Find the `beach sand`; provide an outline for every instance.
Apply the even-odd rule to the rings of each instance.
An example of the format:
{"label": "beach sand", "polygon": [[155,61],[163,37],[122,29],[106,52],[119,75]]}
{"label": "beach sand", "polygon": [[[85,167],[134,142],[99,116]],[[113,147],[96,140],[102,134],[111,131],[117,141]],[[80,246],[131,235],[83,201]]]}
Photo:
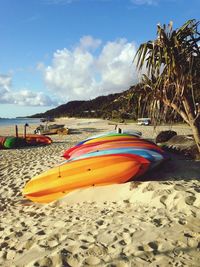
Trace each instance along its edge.
{"label": "beach sand", "polygon": [[[110,266],[122,267],[135,266],[178,266],[200,266],[200,162],[186,159],[179,155],[171,154],[172,158],[157,169],[145,175],[140,181],[130,182],[125,184],[100,187],[93,187],[75,191],[52,203],[44,205],[31,202],[25,199],[21,193],[24,186],[32,177],[50,168],[55,166],[63,161],[62,154],[67,148],[92,135],[105,131],[114,130],[115,125],[107,121],[95,119],[79,119],[72,118],[58,120],[57,123],[65,123],[72,133],[68,135],[57,135],[51,136],[54,142],[48,146],[33,147],[0,151],[0,210],[1,214],[0,225],[0,266],[6,267],[15,266],[21,267],[26,266]],[[143,137],[152,139],[162,130],[175,130],[179,134],[191,134],[190,130],[186,125],[157,127],[155,130],[153,126],[139,126],[135,124],[120,124],[119,128],[142,131]],[[0,135],[15,134],[14,126],[0,127]],[[32,133],[36,126],[32,124],[26,131]],[[23,125],[18,129],[23,133]]]}

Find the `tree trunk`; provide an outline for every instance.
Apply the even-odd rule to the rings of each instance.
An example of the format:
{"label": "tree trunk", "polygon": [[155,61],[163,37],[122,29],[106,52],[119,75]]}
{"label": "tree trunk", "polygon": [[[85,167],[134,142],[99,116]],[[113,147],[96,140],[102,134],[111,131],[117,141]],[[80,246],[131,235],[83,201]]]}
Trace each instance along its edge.
{"label": "tree trunk", "polygon": [[192,130],[195,142],[197,146],[197,148],[199,152],[199,157],[198,157],[200,160],[200,127],[198,125],[194,124],[193,124],[191,125],[190,125]]}
{"label": "tree trunk", "polygon": [[180,109],[178,106],[172,103],[167,99],[164,99],[163,102],[168,106],[174,109],[183,119],[191,128],[195,142],[196,143],[199,154],[198,157],[200,160],[200,120],[196,120],[195,124],[194,122],[194,117],[193,117],[191,112],[189,113],[187,113],[188,110],[185,111]]}
{"label": "tree trunk", "polygon": [[200,160],[200,125],[199,120],[196,120],[195,122],[195,113],[193,108],[191,108],[191,106],[189,98],[184,96],[183,105],[185,107],[185,111],[187,115],[188,119],[190,123],[190,126],[192,130],[195,142],[197,146],[198,152],[199,150],[199,157],[198,157]]}

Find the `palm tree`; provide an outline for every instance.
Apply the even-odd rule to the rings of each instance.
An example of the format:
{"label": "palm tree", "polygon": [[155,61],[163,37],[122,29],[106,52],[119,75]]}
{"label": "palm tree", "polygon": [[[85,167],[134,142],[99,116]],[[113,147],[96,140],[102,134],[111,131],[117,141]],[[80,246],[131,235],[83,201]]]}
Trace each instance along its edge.
{"label": "palm tree", "polygon": [[[179,114],[187,124],[191,127],[198,150],[200,155],[200,94],[199,90],[200,82],[200,47],[199,43],[200,39],[200,34],[198,31],[198,26],[200,22],[196,22],[196,20],[188,20],[183,26],[176,30],[172,30],[172,22],[170,22],[168,26],[164,25],[163,26],[157,25],[157,36],[156,40],[141,44],[134,58],[137,62],[137,67],[139,71],[146,67],[147,75],[143,79],[144,85],[150,87],[153,98],[160,101],[165,105],[171,108]],[[144,82],[146,79],[147,83]]]}

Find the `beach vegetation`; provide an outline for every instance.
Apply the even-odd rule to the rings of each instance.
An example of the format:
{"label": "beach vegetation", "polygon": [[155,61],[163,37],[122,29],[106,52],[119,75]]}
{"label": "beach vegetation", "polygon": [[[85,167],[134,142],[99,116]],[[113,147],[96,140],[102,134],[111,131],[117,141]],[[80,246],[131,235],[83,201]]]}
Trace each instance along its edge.
{"label": "beach vegetation", "polygon": [[[143,92],[141,95],[145,95],[151,103],[150,106],[153,112],[154,118],[159,117],[156,115],[161,114],[160,109],[164,107],[173,111],[173,113],[178,114],[191,128],[199,153],[200,155],[200,70],[200,35],[198,28],[200,22],[193,19],[188,21],[182,26],[174,31],[172,21],[167,25],[157,25],[157,35],[156,39],[147,42],[140,45],[134,58],[137,64],[137,69],[143,73],[141,81]],[[164,111],[162,115],[167,114]]]}

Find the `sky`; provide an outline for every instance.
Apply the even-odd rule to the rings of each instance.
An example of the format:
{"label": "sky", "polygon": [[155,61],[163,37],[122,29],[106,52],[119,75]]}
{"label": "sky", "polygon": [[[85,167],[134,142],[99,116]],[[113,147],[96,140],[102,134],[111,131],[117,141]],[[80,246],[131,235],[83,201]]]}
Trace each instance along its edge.
{"label": "sky", "polygon": [[137,83],[140,77],[133,61],[134,56],[140,44],[156,38],[156,27],[157,23],[167,24],[172,20],[175,29],[181,26],[189,19],[199,20],[200,0],[68,0],[0,0],[0,118],[7,118],[30,115],[48,110],[73,100],[89,100],[101,95],[125,91],[132,85]]}

